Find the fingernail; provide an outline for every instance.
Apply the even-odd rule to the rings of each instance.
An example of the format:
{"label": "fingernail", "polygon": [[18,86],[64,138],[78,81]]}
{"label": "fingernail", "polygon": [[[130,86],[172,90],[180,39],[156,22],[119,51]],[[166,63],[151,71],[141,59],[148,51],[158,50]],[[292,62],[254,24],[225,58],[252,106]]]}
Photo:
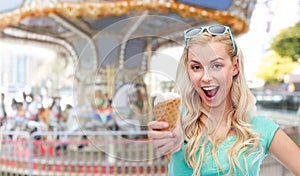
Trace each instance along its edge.
{"label": "fingernail", "polygon": [[169,126],[168,123],[164,123],[163,126],[165,128],[167,128]]}
{"label": "fingernail", "polygon": [[153,121],[149,121],[151,122],[148,122],[147,126],[150,126],[156,122]]}

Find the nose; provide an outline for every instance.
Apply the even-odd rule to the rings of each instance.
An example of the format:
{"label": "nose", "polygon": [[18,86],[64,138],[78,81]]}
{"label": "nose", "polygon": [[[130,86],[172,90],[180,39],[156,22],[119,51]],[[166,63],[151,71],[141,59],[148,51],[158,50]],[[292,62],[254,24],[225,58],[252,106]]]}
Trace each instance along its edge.
{"label": "nose", "polygon": [[202,81],[205,82],[210,82],[212,80],[211,75],[208,70],[209,69],[204,69],[203,76],[202,77]]}

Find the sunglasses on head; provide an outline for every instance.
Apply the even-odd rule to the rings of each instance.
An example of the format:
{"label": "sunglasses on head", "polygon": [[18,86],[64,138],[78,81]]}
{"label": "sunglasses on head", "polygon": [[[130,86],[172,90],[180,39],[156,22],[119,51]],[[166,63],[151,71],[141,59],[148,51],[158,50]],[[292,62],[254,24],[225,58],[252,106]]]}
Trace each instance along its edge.
{"label": "sunglasses on head", "polygon": [[234,51],[234,55],[238,54],[237,53],[235,43],[233,38],[232,33],[229,27],[228,26],[220,25],[211,25],[213,26],[208,26],[197,28],[191,28],[184,31],[184,38],[185,48],[187,45],[188,39],[191,39],[198,35],[204,33],[202,32],[206,31],[210,34],[214,36],[218,36],[226,34],[227,31],[229,33],[232,44]]}

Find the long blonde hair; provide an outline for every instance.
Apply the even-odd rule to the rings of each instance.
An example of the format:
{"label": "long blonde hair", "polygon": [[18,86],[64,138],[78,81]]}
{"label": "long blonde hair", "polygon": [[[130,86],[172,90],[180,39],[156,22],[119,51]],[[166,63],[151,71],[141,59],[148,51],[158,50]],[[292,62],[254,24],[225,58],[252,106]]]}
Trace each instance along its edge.
{"label": "long blonde hair", "polygon": [[[226,138],[231,129],[235,130],[237,138],[227,152],[227,156],[230,166],[229,175],[236,172],[237,167],[244,172],[247,172],[248,166],[246,160],[246,156],[255,151],[259,150],[259,156],[262,155],[262,147],[259,142],[260,135],[251,128],[250,122],[251,113],[255,108],[255,99],[248,87],[244,76],[243,59],[243,55],[239,48],[235,57],[232,45],[229,35],[213,36],[207,33],[204,33],[189,40],[189,45],[185,48],[177,70],[176,80],[178,91],[182,97],[182,105],[184,109],[184,115],[182,119],[182,123],[186,142],[187,142],[185,150],[185,159],[188,165],[194,170],[192,175],[200,175],[200,171],[206,157],[205,147],[209,141],[212,143],[211,153],[216,163],[223,173],[225,174],[221,164],[218,160],[217,155],[217,148]],[[187,69],[188,54],[189,46],[192,45],[202,45],[212,41],[217,42],[222,42],[225,46],[233,63],[238,61],[239,73],[234,77],[230,95],[231,95],[232,105],[234,109],[229,112],[228,113],[227,123],[225,131],[221,135],[212,137],[214,130],[214,119],[210,118],[209,113],[202,107],[200,98],[190,81]],[[244,161],[247,169],[244,171],[243,170],[239,162],[238,157],[245,152]],[[199,150],[199,155],[196,154]]]}

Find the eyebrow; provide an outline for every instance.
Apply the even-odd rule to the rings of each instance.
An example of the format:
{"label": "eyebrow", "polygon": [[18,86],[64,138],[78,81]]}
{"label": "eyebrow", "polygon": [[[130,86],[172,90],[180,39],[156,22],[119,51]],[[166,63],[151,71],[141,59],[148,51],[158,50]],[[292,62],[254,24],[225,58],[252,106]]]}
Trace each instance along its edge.
{"label": "eyebrow", "polygon": [[[218,60],[225,60],[223,58],[219,57],[216,58],[209,62],[212,63]],[[194,63],[198,63],[202,64],[197,60],[193,59],[187,62],[189,63],[194,62]]]}

